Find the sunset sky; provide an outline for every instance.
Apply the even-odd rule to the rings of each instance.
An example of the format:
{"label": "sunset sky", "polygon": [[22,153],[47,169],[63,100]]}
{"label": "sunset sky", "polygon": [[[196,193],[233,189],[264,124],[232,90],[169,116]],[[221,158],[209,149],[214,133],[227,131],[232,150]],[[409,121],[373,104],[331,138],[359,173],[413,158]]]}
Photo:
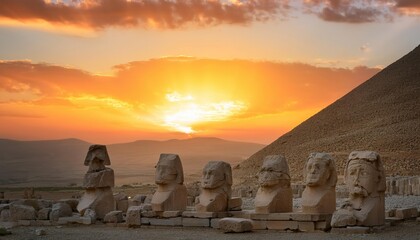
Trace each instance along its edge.
{"label": "sunset sky", "polygon": [[27,140],[78,138],[94,143],[112,143],[148,139],[162,140],[175,138],[212,137],[268,144],[306,119],[330,104],[420,44],[420,0],[101,0],[0,0],[0,138]]}

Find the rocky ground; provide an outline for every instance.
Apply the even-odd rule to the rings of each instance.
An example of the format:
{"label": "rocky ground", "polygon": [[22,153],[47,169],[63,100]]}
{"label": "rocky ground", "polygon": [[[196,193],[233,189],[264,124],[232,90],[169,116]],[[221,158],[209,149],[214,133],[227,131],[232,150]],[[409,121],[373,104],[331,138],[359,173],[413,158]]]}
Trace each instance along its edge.
{"label": "rocky ground", "polygon": [[157,239],[161,240],[170,239],[186,240],[199,239],[204,239],[208,240],[215,239],[219,240],[230,239],[262,239],[266,240],[291,239],[309,239],[313,240],[328,239],[420,239],[420,222],[411,221],[407,221],[396,226],[388,227],[378,233],[366,234],[342,234],[318,232],[312,233],[300,233],[272,231],[261,230],[248,233],[230,234],[225,234],[218,230],[207,228],[184,228],[143,226],[139,228],[131,229],[120,227],[109,227],[105,225],[84,226],[76,225],[72,225],[60,227],[42,227],[45,231],[46,235],[42,236],[36,236],[35,231],[40,227],[20,227],[12,229],[12,235],[1,237],[1,239],[42,239],[49,240],[58,239],[62,240],[95,239],[111,240],[112,239],[121,239],[128,240],[133,239],[137,240],[142,239]]}

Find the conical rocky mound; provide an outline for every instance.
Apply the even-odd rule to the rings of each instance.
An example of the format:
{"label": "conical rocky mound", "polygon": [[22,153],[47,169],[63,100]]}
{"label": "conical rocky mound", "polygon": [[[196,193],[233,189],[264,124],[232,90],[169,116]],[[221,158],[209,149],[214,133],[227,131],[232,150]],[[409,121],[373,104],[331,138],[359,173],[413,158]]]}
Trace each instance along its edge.
{"label": "conical rocky mound", "polygon": [[293,180],[300,182],[305,161],[311,152],[328,152],[334,154],[339,174],[343,174],[343,167],[349,153],[354,150],[370,150],[377,151],[381,156],[385,166],[386,175],[420,175],[420,45],[416,49],[389,66],[346,95],[279,138],[275,141],[250,157],[235,168],[234,174],[236,183],[251,183],[256,181],[255,175],[262,163],[263,159],[266,155],[277,154],[284,154],[288,161]]}

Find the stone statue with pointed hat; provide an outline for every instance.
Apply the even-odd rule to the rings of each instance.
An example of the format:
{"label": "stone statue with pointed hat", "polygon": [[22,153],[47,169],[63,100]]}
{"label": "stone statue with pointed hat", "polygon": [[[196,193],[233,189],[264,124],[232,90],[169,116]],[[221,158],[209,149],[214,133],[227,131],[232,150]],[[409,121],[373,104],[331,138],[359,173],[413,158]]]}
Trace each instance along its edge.
{"label": "stone statue with pointed hat", "polygon": [[90,167],[84,177],[83,186],[87,189],[81,198],[77,207],[77,210],[83,215],[87,208],[95,211],[98,218],[103,219],[105,215],[111,211],[115,210],[115,202],[111,188],[114,187],[114,171],[110,168],[105,167],[105,165],[110,165],[110,159],[105,145],[91,145],[84,162],[84,165]]}

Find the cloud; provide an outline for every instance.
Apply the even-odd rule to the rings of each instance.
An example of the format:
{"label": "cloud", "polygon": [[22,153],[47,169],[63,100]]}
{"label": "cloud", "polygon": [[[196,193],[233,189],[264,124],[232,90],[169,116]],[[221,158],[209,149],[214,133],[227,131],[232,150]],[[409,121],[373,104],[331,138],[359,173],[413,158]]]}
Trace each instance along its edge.
{"label": "cloud", "polygon": [[260,22],[275,18],[279,14],[285,14],[288,7],[288,1],[268,0],[244,0],[238,1],[216,0],[99,0],[48,1],[43,0],[2,0],[0,7],[0,17],[29,23],[35,21],[43,21],[55,25],[68,25],[97,30],[115,26],[120,27],[136,27],[149,28],[172,29],[183,27],[189,25],[202,27],[223,24],[249,24],[253,22]]}
{"label": "cloud", "polygon": [[315,14],[320,18],[326,21],[348,23],[364,23],[386,21],[391,21],[398,15],[419,15],[420,11],[420,3],[416,0],[304,0],[304,6],[307,12]]}
{"label": "cloud", "polygon": [[[209,131],[210,125],[219,128],[222,123],[226,126],[231,121],[231,127],[238,128],[238,121],[247,126],[256,126],[255,121],[269,122],[269,126],[276,125],[281,121],[297,123],[315,112],[331,103],[379,71],[379,69],[363,67],[356,67],[352,69],[321,67],[298,63],[259,62],[240,60],[191,59],[187,61],[175,61],[171,58],[162,58],[128,63],[115,66],[115,76],[97,76],[81,70],[46,64],[39,64],[26,61],[14,61],[0,62],[0,124],[8,116],[22,116],[33,111],[45,117],[45,122],[50,121],[51,126],[57,125],[57,129],[68,128],[80,129],[101,128],[109,129],[122,128],[121,131],[129,129],[141,129],[151,131],[175,131],[189,133]],[[287,116],[287,119],[272,121],[269,116]],[[22,126],[29,126],[47,123],[21,122]],[[261,124],[261,128],[268,128],[267,124]]]}

